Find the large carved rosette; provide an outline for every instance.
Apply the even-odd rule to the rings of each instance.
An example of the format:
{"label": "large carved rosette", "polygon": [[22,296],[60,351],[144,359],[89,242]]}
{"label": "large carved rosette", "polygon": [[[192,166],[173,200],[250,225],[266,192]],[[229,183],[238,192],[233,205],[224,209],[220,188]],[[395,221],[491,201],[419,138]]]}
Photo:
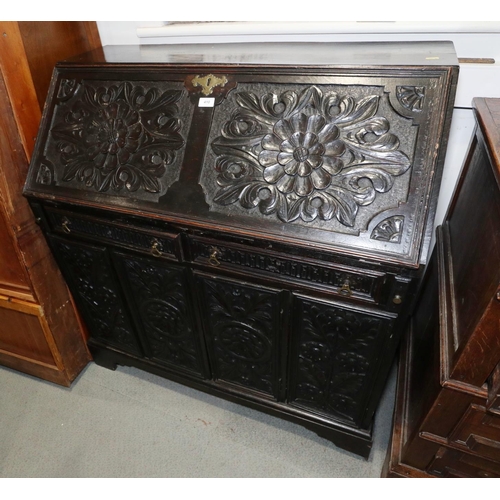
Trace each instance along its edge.
{"label": "large carved rosette", "polygon": [[52,137],[56,142],[57,158],[64,168],[61,178],[63,182],[77,181],[87,187],[104,193],[109,190],[134,192],[140,190],[157,194],[161,189],[160,181],[167,168],[174,160],[176,151],[184,145],[184,140],[180,134],[181,123],[178,117],[178,102],[182,94],[180,90],[165,90],[126,82],[119,85],[105,85],[96,87],[88,83],[77,84],[61,94],[60,110],[51,130]]}
{"label": "large carved rosette", "polygon": [[214,198],[215,203],[226,206],[237,203],[245,209],[258,208],[263,215],[275,215],[285,223],[300,219],[306,223],[317,219],[325,221],[335,218],[344,226],[353,227],[359,207],[371,204],[379,193],[391,191],[395,178],[405,173],[410,168],[410,159],[401,151],[399,138],[390,131],[390,124],[387,118],[378,115],[380,96],[372,95],[356,98],[331,91],[324,92],[315,86],[310,86],[299,92],[268,93],[261,96],[251,92],[239,92],[235,98],[237,109],[222,127],[221,135],[212,142],[212,148],[217,157],[215,166],[218,190]]}

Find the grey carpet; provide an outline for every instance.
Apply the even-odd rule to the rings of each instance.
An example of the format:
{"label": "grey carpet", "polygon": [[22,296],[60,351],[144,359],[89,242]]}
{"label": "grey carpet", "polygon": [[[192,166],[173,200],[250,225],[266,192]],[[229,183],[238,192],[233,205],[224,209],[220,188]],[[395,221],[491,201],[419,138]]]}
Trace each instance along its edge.
{"label": "grey carpet", "polygon": [[0,477],[22,478],[29,477],[80,477],[247,478],[348,478],[379,477],[388,447],[394,402],[395,374],[391,375],[376,416],[373,447],[369,461],[338,448],[330,442],[299,426],[217,398],[132,368],[120,367],[114,372],[90,363],[69,390],[0,366]]}

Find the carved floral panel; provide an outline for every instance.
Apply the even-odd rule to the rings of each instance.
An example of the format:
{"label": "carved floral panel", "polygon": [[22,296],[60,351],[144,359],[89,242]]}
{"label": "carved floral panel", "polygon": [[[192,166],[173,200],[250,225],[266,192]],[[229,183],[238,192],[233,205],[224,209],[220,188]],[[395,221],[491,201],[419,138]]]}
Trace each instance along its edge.
{"label": "carved floral panel", "polygon": [[223,281],[204,279],[204,285],[207,319],[207,327],[212,360],[216,377],[221,379],[274,395],[276,391],[275,386],[276,335],[279,310],[278,294],[269,291]]}
{"label": "carved floral panel", "polygon": [[186,295],[187,286],[184,274],[184,270],[174,266],[156,265],[149,260],[138,258],[124,257],[120,259],[123,263],[125,271],[142,325],[142,331],[151,352],[151,356],[158,360],[201,374],[202,368],[193,314]]}
{"label": "carved floral panel", "polygon": [[355,227],[360,208],[373,205],[373,212],[369,218],[382,209],[393,207],[406,198],[409,180],[397,182],[410,169],[416,131],[412,129],[411,120],[398,115],[388,104],[387,96],[376,87],[307,86],[278,90],[276,85],[257,92],[254,88],[232,93],[231,109],[216,124],[219,135],[212,138],[213,165],[211,174],[205,174],[201,181],[215,191],[211,201],[212,209],[219,211],[230,210],[257,210],[262,215],[275,217],[283,222],[316,223],[337,221],[345,228]]}
{"label": "carved floral panel", "polygon": [[184,91],[178,85],[155,82],[101,82],[62,80],[57,94],[56,105],[45,152],[36,181],[45,184],[49,183],[100,192],[139,197],[146,197],[163,193],[170,184],[177,179],[187,128],[186,110],[180,106]]}
{"label": "carved floral panel", "polygon": [[303,406],[314,408],[322,412],[356,422],[361,418],[373,371],[377,363],[378,353],[384,332],[390,331],[392,321],[309,300],[301,299],[298,304],[301,318],[296,325],[295,348],[297,359],[292,359],[292,365],[297,366],[291,396],[291,400]]}
{"label": "carved floral panel", "polygon": [[124,350],[135,353],[140,353],[136,338],[121,299],[117,284],[113,278],[110,263],[105,249],[65,242],[52,237],[52,242],[63,270],[67,271],[68,279],[72,293],[79,299],[80,306],[84,320],[88,326],[91,337],[102,339]]}

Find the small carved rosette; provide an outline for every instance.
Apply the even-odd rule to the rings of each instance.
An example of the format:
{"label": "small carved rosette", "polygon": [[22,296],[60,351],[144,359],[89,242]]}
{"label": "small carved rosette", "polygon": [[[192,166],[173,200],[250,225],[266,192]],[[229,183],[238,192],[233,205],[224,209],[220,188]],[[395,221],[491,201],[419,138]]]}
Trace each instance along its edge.
{"label": "small carved rosette", "polygon": [[239,92],[235,98],[238,108],[223,126],[221,135],[212,142],[213,151],[217,155],[216,166],[218,190],[214,198],[215,203],[226,206],[237,203],[245,209],[258,208],[263,215],[276,214],[281,221],[290,222],[299,219],[310,223],[316,219],[327,221],[335,218],[344,226],[353,227],[360,206],[370,205],[379,193],[390,192],[395,178],[405,173],[411,165],[407,155],[399,149],[401,141],[390,130],[389,120],[378,114],[380,96],[374,95],[357,98],[332,91],[324,92],[317,87],[311,86],[299,92],[269,93],[259,96],[251,92]]}
{"label": "small carved rosette", "polygon": [[62,80],[58,95],[60,108],[57,112],[51,132],[55,145],[58,162],[64,167],[60,180],[67,182],[76,181],[99,192],[105,192],[111,189],[116,192],[124,191],[133,192],[140,190],[157,194],[161,189],[160,180],[175,157],[175,152],[185,144],[180,134],[180,123],[177,104],[182,94],[181,90],[162,90],[148,85],[144,86],[127,82],[117,85],[110,84],[97,87],[87,83],[77,84],[73,81]]}

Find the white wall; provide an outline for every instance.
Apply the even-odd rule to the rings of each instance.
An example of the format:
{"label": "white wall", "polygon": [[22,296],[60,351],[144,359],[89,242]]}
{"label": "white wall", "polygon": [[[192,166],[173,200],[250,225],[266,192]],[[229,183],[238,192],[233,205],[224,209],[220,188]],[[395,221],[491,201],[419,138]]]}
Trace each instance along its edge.
{"label": "white wall", "polygon": [[444,217],[474,129],[474,122],[471,104],[473,97],[500,97],[500,22],[337,22],[241,22],[181,23],[114,21],[99,21],[98,26],[103,45],[191,43],[235,43],[249,41],[371,41],[452,40],[459,58],[491,58],[496,61],[492,64],[466,63],[460,64],[460,74],[451,129],[435,223],[439,225]]}

